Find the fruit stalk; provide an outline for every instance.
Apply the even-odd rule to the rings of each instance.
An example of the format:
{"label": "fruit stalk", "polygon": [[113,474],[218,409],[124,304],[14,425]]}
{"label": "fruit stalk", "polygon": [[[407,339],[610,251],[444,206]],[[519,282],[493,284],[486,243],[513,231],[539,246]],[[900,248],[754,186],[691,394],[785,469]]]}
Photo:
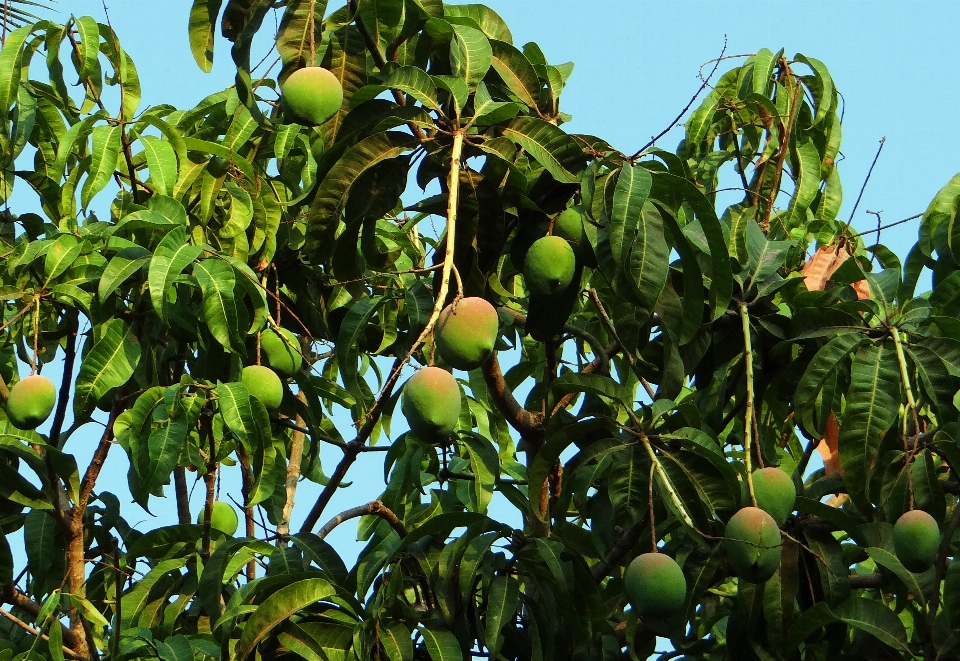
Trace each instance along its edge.
{"label": "fruit stalk", "polygon": [[[907,401],[907,405],[913,418],[915,434],[919,435],[920,429],[917,414],[917,407],[910,383],[908,367],[905,357],[898,329],[894,327],[891,332],[898,361],[899,370]],[[914,493],[910,468],[911,452],[906,433],[906,419],[904,425],[903,443],[904,447],[904,469],[906,473],[910,508],[914,508]]]}
{"label": "fruit stalk", "polygon": [[445,233],[445,253],[441,278],[440,289],[436,297],[434,307],[428,322],[416,341],[411,347],[410,353],[416,350],[432,332],[442,310],[449,290],[449,284],[453,266],[456,232],[456,226],[459,191],[459,174],[464,135],[463,131],[459,130],[454,133],[450,161],[448,180],[448,190],[447,219]]}
{"label": "fruit stalk", "polygon": [[746,401],[744,439],[744,454],[746,478],[750,499],[753,506],[757,507],[752,475],[752,436],[754,408],[753,354],[750,333],[749,313],[745,302],[740,304],[740,314],[744,337],[744,349],[746,384]]}

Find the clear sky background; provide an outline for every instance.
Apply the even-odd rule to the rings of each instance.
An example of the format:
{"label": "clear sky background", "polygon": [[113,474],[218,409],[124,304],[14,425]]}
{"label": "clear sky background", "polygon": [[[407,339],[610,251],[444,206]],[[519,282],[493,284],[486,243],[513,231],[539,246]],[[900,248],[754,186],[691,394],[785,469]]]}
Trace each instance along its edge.
{"label": "clear sky background", "polygon": [[[847,219],[882,136],[888,139],[852,224],[860,231],[875,227],[876,220],[865,211],[879,211],[885,224],[923,211],[937,190],[960,169],[960,128],[955,66],[960,48],[955,35],[960,19],[960,3],[930,0],[910,2],[864,0],[843,2],[811,0],[801,2],[712,0],[487,0],[509,25],[516,45],[536,40],[551,63],[576,62],[575,70],[562,97],[562,110],[575,117],[565,130],[601,136],[626,153],[633,153],[672,122],[699,86],[701,64],[719,55],[727,37],[727,55],[753,53],[763,47],[816,57],[827,65],[845,102],[843,157],[838,164],[845,190],[842,218]],[[208,94],[233,84],[234,73],[228,42],[218,37],[213,73],[203,74],[194,63],[187,42],[188,0],[107,0],[110,17],[123,45],[137,65],[143,89],[142,109],[165,102],[187,109]],[[357,487],[340,491],[327,508],[324,520],[342,509],[376,497],[382,488],[382,454],[367,454],[350,470]],[[155,521],[133,504],[123,507],[130,524],[142,521],[144,529],[176,521],[171,488],[168,500],[154,503]],[[98,487],[126,495],[126,457],[120,449],[114,447]],[[105,19],[101,0],[59,0],[53,20],[64,21],[70,13]],[[916,240],[917,221],[884,232],[882,241],[902,256]],[[91,425],[66,445],[85,466],[101,431]],[[349,560],[357,550],[354,525],[344,524],[329,538]],[[302,482],[291,528],[297,529],[320,489]],[[672,151],[683,134],[677,127],[657,144]],[[323,448],[324,467],[329,474],[339,457],[338,450]],[[12,203],[14,212],[26,212],[30,197],[18,192]],[[265,54],[269,43],[260,40],[252,55],[255,63]],[[224,490],[239,500],[239,489],[225,482]],[[272,33],[273,18],[267,16],[262,33]],[[718,74],[743,60],[722,62]],[[201,487],[195,493],[194,512],[199,509]],[[398,414],[394,432],[404,424]]]}

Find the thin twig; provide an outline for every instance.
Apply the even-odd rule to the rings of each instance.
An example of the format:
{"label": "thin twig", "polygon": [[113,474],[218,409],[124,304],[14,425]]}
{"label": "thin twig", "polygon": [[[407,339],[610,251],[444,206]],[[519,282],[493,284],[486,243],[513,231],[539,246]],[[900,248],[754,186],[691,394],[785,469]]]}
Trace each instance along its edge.
{"label": "thin twig", "polygon": [[878,148],[872,163],[862,185],[846,225],[848,227],[850,226],[854,218],[855,213],[863,196],[865,189],[871,177],[874,168],[877,162],[886,140],[885,135],[879,142]]}
{"label": "thin twig", "polygon": [[722,59],[727,47],[727,38],[724,34],[724,43],[720,57],[716,58],[715,65],[708,76],[703,82],[687,104],[674,120],[662,131],[641,148],[633,155],[627,159],[632,162],[641,156],[647,149],[653,145],[662,137],[676,126],[709,83],[709,81],[715,73]]}

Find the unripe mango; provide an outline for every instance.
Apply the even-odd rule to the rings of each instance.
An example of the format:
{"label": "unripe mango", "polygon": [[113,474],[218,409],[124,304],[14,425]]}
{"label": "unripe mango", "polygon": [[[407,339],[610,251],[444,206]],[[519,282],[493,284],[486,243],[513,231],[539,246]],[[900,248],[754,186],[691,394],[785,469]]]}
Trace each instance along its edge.
{"label": "unripe mango", "polygon": [[467,297],[455,301],[443,309],[439,316],[435,330],[436,347],[443,359],[454,368],[468,370],[478,367],[491,353],[498,337],[499,321],[496,309],[485,299],[478,297]]}
{"label": "unripe mango", "polygon": [[[211,528],[219,531],[228,536],[233,536],[238,529],[239,521],[236,511],[227,503],[223,501],[218,501],[213,503],[211,522]],[[198,515],[197,524],[201,526],[205,523],[205,509],[202,509]]]}
{"label": "unripe mango", "polygon": [[782,550],[780,531],[774,519],[765,511],[756,507],[744,507],[734,514],[726,525],[724,536],[724,545],[729,559],[738,577],[750,583],[763,583],[773,576],[778,569]]}
{"label": "unripe mango", "polygon": [[340,82],[335,75],[328,70],[321,67],[306,67],[293,72],[288,76],[281,86],[283,108],[299,122],[309,125],[318,125],[323,123],[339,111],[343,102],[343,90]]}
{"label": "unripe mango", "polygon": [[913,510],[905,513],[898,519],[894,527],[894,538],[895,550],[898,558],[905,568],[914,573],[923,572],[932,565],[936,558],[940,543],[940,532],[936,520],[927,512],[920,510]]}
{"label": "unripe mango", "polygon": [[420,439],[429,441],[446,438],[452,433],[459,419],[461,404],[460,388],[452,375],[441,368],[430,366],[420,370],[407,381],[403,389],[401,409],[413,433]]}
{"label": "unripe mango", "polygon": [[[774,467],[767,467],[753,472],[752,479],[755,495],[758,507],[771,515],[778,525],[783,525],[788,517],[793,511],[797,495],[795,486],[790,476],[781,469]],[[745,503],[749,505],[749,493],[746,483],[744,483]]]}
{"label": "unripe mango", "polygon": [[279,407],[283,397],[283,384],[275,372],[269,368],[264,366],[253,365],[243,368],[241,378],[242,382],[250,394],[258,399],[269,410],[273,410]]}
{"label": "unripe mango", "polygon": [[583,213],[581,207],[573,207],[565,210],[554,220],[552,234],[566,240],[571,246],[578,261],[583,265],[594,269],[597,265],[593,249],[585,231]]}
{"label": "unripe mango", "polygon": [[39,375],[33,375],[20,380],[11,387],[6,405],[8,419],[13,426],[22,430],[33,430],[46,420],[53,410],[56,402],[56,389],[52,381],[46,377]]}
{"label": "unripe mango", "polygon": [[573,250],[566,240],[558,236],[547,236],[539,239],[532,244],[526,254],[523,272],[526,285],[531,295],[546,297],[555,295],[562,292],[570,285],[575,271],[576,261]]}
{"label": "unripe mango", "polygon": [[687,584],[682,570],[675,560],[663,553],[646,553],[638,556],[628,565],[624,577],[625,591],[630,604],[639,616],[667,617],[682,608],[686,598]]}
{"label": "unripe mango", "polygon": [[281,328],[277,329],[269,329],[260,334],[261,359],[280,376],[286,378],[293,377],[300,369],[302,362],[302,356],[300,352],[300,344],[297,336],[287,329]]}

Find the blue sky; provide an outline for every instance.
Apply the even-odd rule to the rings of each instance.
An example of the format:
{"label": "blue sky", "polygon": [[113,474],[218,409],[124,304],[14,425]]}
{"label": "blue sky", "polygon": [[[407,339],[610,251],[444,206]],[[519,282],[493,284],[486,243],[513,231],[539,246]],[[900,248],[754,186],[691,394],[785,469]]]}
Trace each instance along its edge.
{"label": "blue sky", "polygon": [[[515,43],[538,42],[551,63],[576,62],[576,68],[563,95],[562,109],[575,117],[566,130],[598,135],[630,154],[671,123],[700,84],[697,75],[702,63],[720,55],[726,35],[728,56],[784,47],[790,56],[798,52],[822,60],[831,71],[845,102],[843,160],[838,163],[846,191],[842,219],[847,217],[883,135],[888,139],[852,225],[863,231],[876,225],[867,211],[879,211],[886,223],[922,212],[934,194],[960,167],[960,124],[953,118],[959,95],[952,65],[957,59],[956,25],[960,24],[960,2],[819,1],[789,2],[606,0],[490,0],[486,3],[501,14],[512,30]],[[186,109],[210,93],[234,83],[227,41],[218,39],[214,72],[205,75],[196,67],[188,50],[186,26],[190,0],[108,0],[110,17],[122,43],[137,65],[143,88],[143,106],[170,103]],[[350,472],[358,487],[337,494],[323,518],[376,496],[382,487],[382,455],[367,455]],[[108,461],[101,487],[125,493],[126,458],[117,447]],[[66,20],[67,14],[90,14],[102,22],[104,11],[100,0],[60,0],[54,20]],[[885,232],[882,241],[903,256],[916,239],[915,222]],[[92,426],[67,445],[84,465],[100,432]],[[298,495],[294,527],[300,523],[319,489],[304,483]],[[330,539],[350,556],[355,528],[345,524]],[[156,506],[161,523],[175,519],[172,499]],[[683,133],[677,127],[657,144],[673,150]],[[340,453],[324,449],[325,467],[330,472]],[[252,59],[258,61],[269,44],[260,41]],[[138,507],[129,506],[130,523],[138,521]],[[267,17],[264,32],[270,32],[274,19]],[[159,524],[142,514],[147,528]],[[720,72],[740,61],[722,62]]]}

